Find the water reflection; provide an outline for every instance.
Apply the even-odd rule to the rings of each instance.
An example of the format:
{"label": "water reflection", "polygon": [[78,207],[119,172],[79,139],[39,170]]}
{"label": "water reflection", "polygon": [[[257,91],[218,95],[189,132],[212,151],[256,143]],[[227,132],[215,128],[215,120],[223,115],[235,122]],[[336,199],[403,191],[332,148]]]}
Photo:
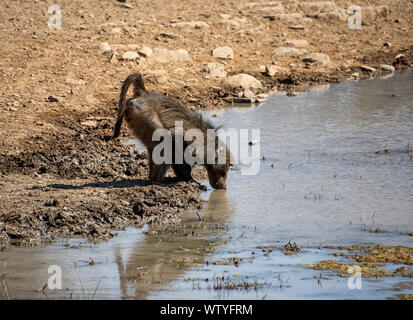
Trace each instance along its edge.
{"label": "water reflection", "polygon": [[[182,223],[173,227],[156,226],[146,227],[145,230],[131,228],[107,242],[95,245],[88,243],[86,239],[73,239],[49,246],[33,248],[19,248],[13,247],[0,253],[0,273],[5,272],[8,292],[11,299],[48,299],[52,298],[75,299],[109,299],[130,298],[145,299],[150,290],[158,290],[168,285],[170,281],[178,279],[189,268],[202,263],[214,244],[225,231],[225,225],[234,210],[228,203],[226,190],[210,191],[208,204],[198,212],[190,212],[185,215]],[[50,276],[47,269],[51,265],[58,265],[62,270],[62,290],[48,290],[46,285]],[[3,286],[0,286],[0,299],[7,299]]]}
{"label": "water reflection", "polygon": [[158,290],[168,285],[169,282],[180,277],[188,267],[202,265],[213,244],[225,231],[225,224],[232,212],[225,190],[216,190],[211,192],[207,206],[197,214],[192,214],[184,218],[184,223],[177,226],[165,228],[161,226],[152,226],[147,231],[148,235],[141,243],[137,243],[129,254],[124,255],[119,248],[115,248],[114,256],[118,268],[122,298],[130,298],[145,299],[150,290]]}

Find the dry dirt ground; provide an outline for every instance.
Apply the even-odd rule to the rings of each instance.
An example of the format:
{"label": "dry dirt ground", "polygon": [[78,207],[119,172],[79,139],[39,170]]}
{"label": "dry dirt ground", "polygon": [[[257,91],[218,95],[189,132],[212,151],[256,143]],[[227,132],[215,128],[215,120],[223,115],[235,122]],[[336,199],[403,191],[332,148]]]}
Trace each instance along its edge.
{"label": "dry dirt ground", "polygon": [[[413,67],[413,0],[298,1],[256,1],[128,0],[124,3],[119,1],[3,0],[0,13],[0,176],[0,239],[3,244],[36,244],[63,236],[79,235],[99,239],[111,236],[111,231],[133,224],[140,225],[149,220],[167,223],[177,220],[182,210],[200,207],[199,188],[191,184],[173,185],[166,187],[149,185],[147,181],[147,164],[144,156],[117,141],[106,142],[103,137],[110,134],[115,120],[117,99],[122,81],[130,72],[141,71],[149,89],[165,93],[179,100],[191,109],[223,108],[233,101],[262,99],[275,90],[293,93],[315,83],[367,78],[391,71],[402,72]],[[361,7],[361,29],[350,29],[347,22],[352,15],[347,10],[353,4]],[[60,10],[47,12],[51,4],[61,7],[61,29],[48,28],[48,20]],[[247,74],[255,78],[241,83],[232,75]],[[231,47],[222,59],[214,49],[221,46]],[[57,25],[58,20],[52,18],[50,26]],[[123,137],[128,135],[124,128]]]}

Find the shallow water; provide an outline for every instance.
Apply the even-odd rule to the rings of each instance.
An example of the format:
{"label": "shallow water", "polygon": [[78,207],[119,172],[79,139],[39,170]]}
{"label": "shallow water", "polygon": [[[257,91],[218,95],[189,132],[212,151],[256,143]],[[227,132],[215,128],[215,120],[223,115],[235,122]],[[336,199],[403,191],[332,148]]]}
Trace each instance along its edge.
{"label": "shallow water", "polygon": [[[284,242],[290,240],[311,244],[368,244],[379,243],[388,245],[410,243],[406,233],[413,231],[413,157],[406,152],[408,143],[413,144],[413,75],[409,74],[385,80],[374,80],[355,83],[345,83],[333,86],[327,91],[306,93],[298,97],[275,96],[261,107],[240,113],[237,109],[230,109],[222,117],[222,122],[226,127],[233,126],[240,128],[261,128],[261,156],[265,157],[258,175],[253,177],[237,174],[230,174],[228,193],[229,202],[237,207],[233,223],[248,224],[252,222],[261,231],[253,239],[267,241],[269,233],[276,234],[277,240]],[[359,232],[364,225],[368,230],[383,229],[384,233]]]}
{"label": "shallow water", "polygon": [[[396,293],[390,290],[407,279],[398,277],[363,280],[362,290],[349,290],[346,278],[330,277],[328,271],[323,272],[320,280],[320,271],[303,268],[302,265],[335,258],[330,254],[336,250],[309,248],[318,245],[336,245],[373,244],[413,246],[413,238],[407,234],[413,231],[413,160],[407,149],[408,143],[413,146],[413,72],[383,80],[379,79],[333,85],[327,90],[316,90],[293,97],[276,95],[259,107],[252,108],[238,107],[229,109],[213,121],[228,128],[260,128],[261,157],[259,174],[254,176],[243,175],[235,170],[230,172],[227,191],[208,191],[202,196],[210,202],[197,214],[189,212],[184,223],[173,230],[161,232],[156,228],[128,229],[106,243],[95,245],[81,239],[75,239],[40,248],[12,248],[1,253],[0,257],[7,263],[6,271],[10,298],[76,298],[201,299],[217,298],[246,299],[383,299]],[[58,264],[62,270],[62,290],[40,290],[48,281],[47,267]],[[290,241],[296,243],[304,249],[300,254],[287,256],[276,248]],[[257,288],[241,286],[229,290],[226,285],[243,283],[257,284]],[[236,265],[222,264],[227,258],[240,260]],[[412,293],[411,289],[399,292]]]}

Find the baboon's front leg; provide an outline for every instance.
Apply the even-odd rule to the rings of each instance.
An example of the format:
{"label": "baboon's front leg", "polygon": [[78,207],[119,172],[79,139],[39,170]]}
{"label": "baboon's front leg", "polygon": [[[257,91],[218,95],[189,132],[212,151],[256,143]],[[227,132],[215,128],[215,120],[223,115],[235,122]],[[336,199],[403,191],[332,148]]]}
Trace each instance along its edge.
{"label": "baboon's front leg", "polygon": [[191,166],[189,164],[185,163],[181,164],[175,164],[173,165],[173,169],[175,173],[177,180],[187,182],[192,180],[191,170]]}
{"label": "baboon's front leg", "polygon": [[165,176],[168,166],[164,164],[159,165],[155,164],[153,164],[152,169],[150,173],[150,180],[154,182],[160,183],[164,182],[165,178]]}

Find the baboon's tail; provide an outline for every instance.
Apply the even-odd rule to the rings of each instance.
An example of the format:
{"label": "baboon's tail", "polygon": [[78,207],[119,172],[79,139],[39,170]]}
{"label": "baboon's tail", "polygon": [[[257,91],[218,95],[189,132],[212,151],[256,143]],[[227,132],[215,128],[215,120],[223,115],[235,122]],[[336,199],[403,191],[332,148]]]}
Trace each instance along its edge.
{"label": "baboon's tail", "polygon": [[135,73],[128,76],[124,81],[121,90],[121,92],[118,104],[118,113],[113,135],[112,138],[113,139],[119,136],[124,113],[126,108],[126,95],[129,88],[132,83],[134,87],[133,97],[139,97],[142,93],[146,91],[141,75],[139,73]]}

